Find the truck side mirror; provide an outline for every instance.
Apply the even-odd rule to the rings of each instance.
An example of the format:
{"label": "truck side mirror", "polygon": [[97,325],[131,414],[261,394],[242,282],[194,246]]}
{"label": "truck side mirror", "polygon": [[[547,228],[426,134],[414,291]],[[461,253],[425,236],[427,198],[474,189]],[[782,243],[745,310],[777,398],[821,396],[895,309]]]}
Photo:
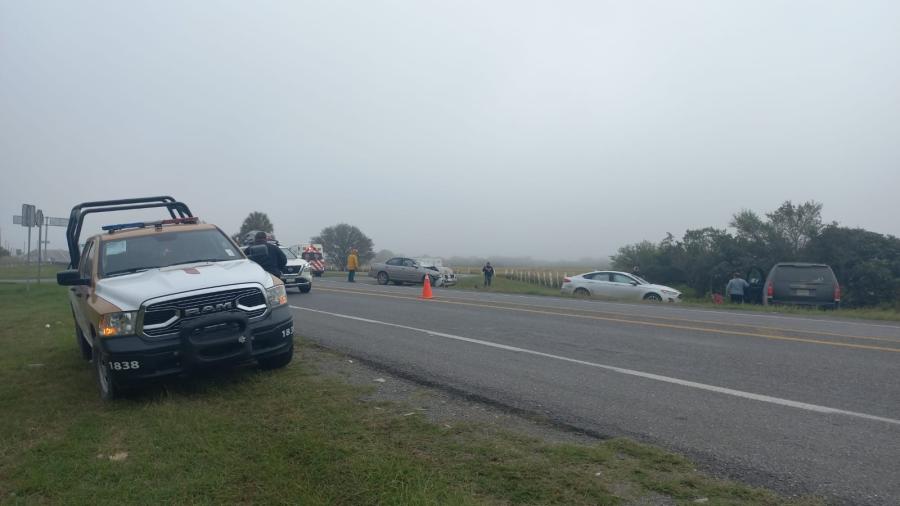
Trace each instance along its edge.
{"label": "truck side mirror", "polygon": [[57,273],[57,284],[64,286],[83,286],[90,285],[90,280],[82,278],[78,270],[65,270]]}

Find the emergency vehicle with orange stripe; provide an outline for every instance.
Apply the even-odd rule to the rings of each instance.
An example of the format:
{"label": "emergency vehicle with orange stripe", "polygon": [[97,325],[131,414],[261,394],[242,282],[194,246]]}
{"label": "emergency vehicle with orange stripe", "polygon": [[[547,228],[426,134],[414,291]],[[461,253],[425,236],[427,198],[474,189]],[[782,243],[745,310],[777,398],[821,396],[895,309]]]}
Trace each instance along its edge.
{"label": "emergency vehicle with orange stripe", "polygon": [[321,277],[326,269],[326,264],[324,256],[323,244],[300,244],[300,257],[309,263],[312,274],[316,277]]}

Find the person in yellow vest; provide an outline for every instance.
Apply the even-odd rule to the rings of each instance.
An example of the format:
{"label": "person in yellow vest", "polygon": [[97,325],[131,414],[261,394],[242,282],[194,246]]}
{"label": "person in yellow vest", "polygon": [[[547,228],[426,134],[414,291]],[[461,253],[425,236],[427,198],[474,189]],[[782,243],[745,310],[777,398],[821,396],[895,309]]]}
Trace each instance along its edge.
{"label": "person in yellow vest", "polygon": [[354,278],[356,270],[358,270],[359,266],[358,251],[357,249],[353,248],[350,254],[347,259],[348,278],[348,282],[355,282]]}

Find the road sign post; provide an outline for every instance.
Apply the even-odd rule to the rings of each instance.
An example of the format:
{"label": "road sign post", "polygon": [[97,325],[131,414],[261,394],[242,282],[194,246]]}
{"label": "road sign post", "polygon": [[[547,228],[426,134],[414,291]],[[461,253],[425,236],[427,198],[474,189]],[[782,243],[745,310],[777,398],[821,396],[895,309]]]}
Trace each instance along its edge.
{"label": "road sign post", "polygon": [[[31,238],[31,229],[34,223],[35,206],[30,204],[22,204],[22,226],[28,227],[26,254],[26,266],[30,268]],[[30,289],[28,281],[28,277],[26,274],[26,290]]]}
{"label": "road sign post", "polygon": [[38,228],[38,257],[37,280],[37,284],[41,283],[42,252],[43,236],[43,226],[44,218],[42,210],[38,209],[34,216],[35,224]]}

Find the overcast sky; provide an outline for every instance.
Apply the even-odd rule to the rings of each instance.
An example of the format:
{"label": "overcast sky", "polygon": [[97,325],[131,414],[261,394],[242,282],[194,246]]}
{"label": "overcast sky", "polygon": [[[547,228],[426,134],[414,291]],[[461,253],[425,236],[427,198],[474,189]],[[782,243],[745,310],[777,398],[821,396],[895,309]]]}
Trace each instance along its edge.
{"label": "overcast sky", "polygon": [[[47,215],[66,216],[72,205],[85,200],[168,194],[188,202],[196,214],[232,233],[253,209],[268,213],[282,242],[304,241],[328,225],[345,222],[359,226],[381,248],[413,255],[527,255],[554,259],[606,256],[624,244],[709,225],[725,227],[731,214],[743,208],[769,212],[785,200],[824,202],[824,219],[900,236],[900,1],[850,1],[465,1],[101,2],[0,0],[0,225],[4,242],[20,248],[25,235],[10,220],[24,202],[36,203]],[[51,248],[65,246],[61,228],[51,235]]]}

